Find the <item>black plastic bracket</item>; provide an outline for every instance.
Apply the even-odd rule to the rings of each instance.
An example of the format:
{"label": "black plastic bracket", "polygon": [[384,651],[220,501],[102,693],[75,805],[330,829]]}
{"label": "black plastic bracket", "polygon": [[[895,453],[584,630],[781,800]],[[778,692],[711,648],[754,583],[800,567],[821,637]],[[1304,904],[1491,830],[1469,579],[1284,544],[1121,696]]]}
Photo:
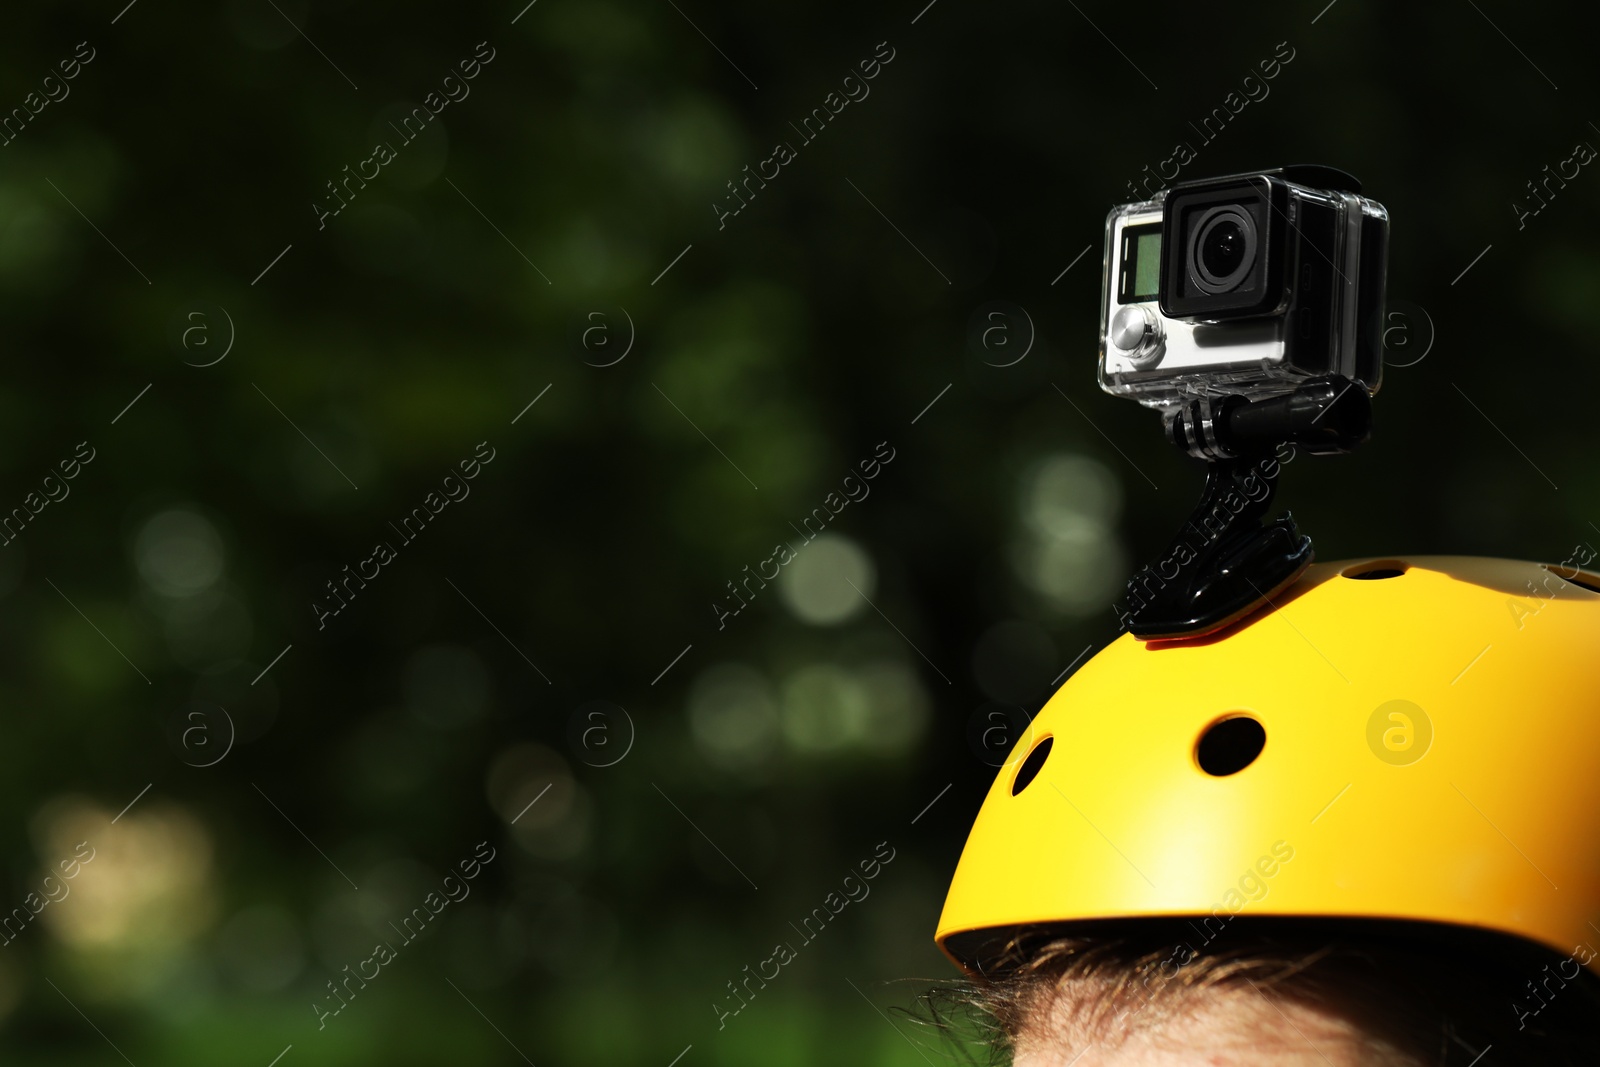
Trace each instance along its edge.
{"label": "black plastic bracket", "polygon": [[1316,455],[1348,452],[1367,439],[1371,424],[1370,397],[1362,385],[1335,376],[1308,381],[1292,393],[1255,402],[1240,396],[1203,398],[1167,414],[1167,433],[1174,445],[1209,461],[1203,497],[1178,535],[1160,555],[1129,579],[1126,602],[1117,611],[1124,626],[1140,640],[1192,638],[1212,633],[1248,615],[1294,582],[1313,560],[1312,540],[1299,532],[1290,514],[1265,522],[1276,491],[1280,462],[1273,450],[1280,444],[1295,444]]}
{"label": "black plastic bracket", "polygon": [[1127,628],[1141,640],[1202,636],[1240,619],[1297,579],[1313,559],[1312,539],[1300,533],[1290,515],[1262,524],[1275,496],[1279,463],[1269,454],[1265,457],[1239,457],[1216,460],[1209,463],[1203,497],[1178,535],[1158,558],[1140,570],[1128,583],[1127,609],[1121,613]]}

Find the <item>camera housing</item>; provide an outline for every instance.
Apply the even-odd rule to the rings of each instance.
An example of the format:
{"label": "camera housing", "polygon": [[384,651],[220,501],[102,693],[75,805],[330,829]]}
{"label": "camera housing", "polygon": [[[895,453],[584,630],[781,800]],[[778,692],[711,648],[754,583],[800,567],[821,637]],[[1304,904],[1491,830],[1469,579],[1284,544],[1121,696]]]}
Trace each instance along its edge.
{"label": "camera housing", "polygon": [[1252,401],[1287,395],[1314,378],[1344,378],[1375,395],[1381,383],[1383,313],[1389,218],[1384,206],[1361,195],[1357,180],[1329,166],[1296,166],[1178,183],[1147,201],[1118,205],[1107,216],[1098,378],[1103,389],[1169,414],[1194,401],[1239,396]]}

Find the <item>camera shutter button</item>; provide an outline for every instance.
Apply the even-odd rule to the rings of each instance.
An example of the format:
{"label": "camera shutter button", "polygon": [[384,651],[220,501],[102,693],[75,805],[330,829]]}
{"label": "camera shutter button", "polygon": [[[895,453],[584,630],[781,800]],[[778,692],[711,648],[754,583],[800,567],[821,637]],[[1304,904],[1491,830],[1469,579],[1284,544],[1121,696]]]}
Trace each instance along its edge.
{"label": "camera shutter button", "polygon": [[1139,364],[1152,363],[1159,357],[1163,339],[1159,324],[1148,308],[1142,305],[1132,304],[1122,306],[1113,318],[1110,330],[1110,339],[1116,348],[1128,354],[1129,358]]}

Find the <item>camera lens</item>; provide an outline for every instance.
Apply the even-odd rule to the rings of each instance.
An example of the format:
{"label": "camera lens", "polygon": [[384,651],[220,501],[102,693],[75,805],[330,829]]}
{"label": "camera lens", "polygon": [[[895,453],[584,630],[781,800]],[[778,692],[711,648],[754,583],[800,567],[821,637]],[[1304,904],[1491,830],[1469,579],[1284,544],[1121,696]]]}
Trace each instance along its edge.
{"label": "camera lens", "polygon": [[1201,260],[1208,273],[1218,277],[1225,277],[1234,272],[1243,259],[1245,250],[1245,234],[1238,222],[1232,219],[1227,219],[1216,224],[1208,231],[1201,245]]}
{"label": "camera lens", "polygon": [[1257,247],[1257,229],[1255,220],[1245,208],[1234,203],[1210,208],[1200,214],[1191,230],[1188,251],[1191,279],[1201,291],[1210,294],[1219,294],[1235,290],[1248,277],[1254,264]]}

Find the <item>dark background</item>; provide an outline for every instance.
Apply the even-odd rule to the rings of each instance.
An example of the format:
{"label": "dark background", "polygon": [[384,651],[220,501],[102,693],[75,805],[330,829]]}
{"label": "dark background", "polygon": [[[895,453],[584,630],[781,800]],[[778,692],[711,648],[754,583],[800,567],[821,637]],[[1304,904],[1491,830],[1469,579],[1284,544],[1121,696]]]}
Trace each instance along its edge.
{"label": "dark background", "polygon": [[[1279,491],[1325,559],[1428,551],[1560,560],[1596,537],[1592,448],[1595,178],[1586,168],[1519,229],[1515,200],[1580,142],[1596,145],[1593,60],[1572,6],[1545,3],[1116,5],[571,3],[433,5],[247,0],[212,5],[98,2],[9,12],[0,46],[0,108],[17,107],[84,40],[96,57],[0,151],[0,510],[18,507],[83,440],[96,457],[0,551],[0,770],[5,908],[19,907],[82,839],[96,856],[0,953],[0,1046],[9,1062],[152,1064],[333,1064],[914,1064],[947,1054],[890,1009],[953,973],[931,942],[945,883],[993,770],[983,730],[1034,710],[1080,654],[1113,638],[1120,579],[1164,543],[1198,497],[1201,469],[1162,442],[1154,414],[1101,393],[1093,380],[1104,214],[1184,139],[1198,151],[1184,178],[1308,160],[1351,169],[1392,213],[1390,360],[1371,444],[1350,458],[1296,460]],[[312,203],[483,40],[495,59],[321,231]],[[495,860],[323,1030],[313,1003],[484,840]],[[713,604],[882,442],[895,457],[766,590],[719,631]],[[311,604],[485,440],[496,458],[322,630]],[[736,1017],[726,984],[760,961],[882,841],[896,851],[877,879]],[[790,130],[885,40],[895,56],[812,144]],[[1295,56],[1210,144],[1190,129],[1282,43]],[[799,155],[721,230],[712,206],[783,139]]]}

